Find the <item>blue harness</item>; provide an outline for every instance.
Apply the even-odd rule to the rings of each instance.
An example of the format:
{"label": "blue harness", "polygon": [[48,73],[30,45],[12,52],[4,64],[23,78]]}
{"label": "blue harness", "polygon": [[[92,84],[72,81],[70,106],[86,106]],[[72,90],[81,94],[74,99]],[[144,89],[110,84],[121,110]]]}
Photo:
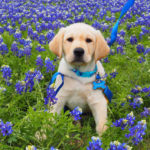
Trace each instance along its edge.
{"label": "blue harness", "polygon": [[[118,29],[119,24],[121,19],[133,5],[135,0],[128,0],[126,4],[124,6],[122,10],[119,18],[113,28],[111,34],[111,39],[109,43],[107,44],[111,47],[114,42],[116,41]],[[96,77],[96,81],[93,82],[93,88],[94,90],[98,89],[102,89],[104,94],[108,100],[110,103],[113,95],[109,88],[106,85],[105,81],[101,80],[101,78],[98,74]],[[77,76],[87,78],[93,76],[97,71],[97,66],[94,67],[96,68],[92,71],[88,72],[80,72],[79,70],[73,69],[72,70]],[[49,82],[49,87],[51,87],[51,86],[54,82],[58,75],[60,75],[62,80],[62,82],[56,90],[56,95],[64,84],[64,74],[60,73],[61,72],[56,72],[52,77],[50,83]]]}
{"label": "blue harness", "polygon": [[[106,87],[106,82],[103,80],[101,78],[99,74],[97,74],[96,77],[96,81],[93,82],[93,88],[94,90],[99,89],[103,90],[103,92],[106,97],[108,101],[106,102],[111,102],[111,100],[113,95],[109,88],[108,87],[107,85]],[[96,65],[94,70],[93,71],[83,72],[78,71],[80,70],[75,69],[71,69],[71,71],[73,71],[76,75],[80,77],[87,78],[92,77],[95,73],[96,75],[97,69],[97,65]],[[61,76],[62,82],[56,90],[55,93],[56,91],[56,95],[64,84],[64,74],[60,73],[61,72],[57,72],[52,76],[51,80],[49,84],[49,89],[51,86],[59,75]]]}

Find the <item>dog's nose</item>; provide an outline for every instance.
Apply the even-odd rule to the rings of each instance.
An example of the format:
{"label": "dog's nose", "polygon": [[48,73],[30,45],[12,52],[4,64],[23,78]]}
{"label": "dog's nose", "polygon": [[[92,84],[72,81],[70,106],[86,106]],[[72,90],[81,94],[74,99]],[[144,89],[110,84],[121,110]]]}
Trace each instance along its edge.
{"label": "dog's nose", "polygon": [[82,57],[84,54],[84,49],[82,48],[75,48],[74,51],[74,55],[77,57]]}

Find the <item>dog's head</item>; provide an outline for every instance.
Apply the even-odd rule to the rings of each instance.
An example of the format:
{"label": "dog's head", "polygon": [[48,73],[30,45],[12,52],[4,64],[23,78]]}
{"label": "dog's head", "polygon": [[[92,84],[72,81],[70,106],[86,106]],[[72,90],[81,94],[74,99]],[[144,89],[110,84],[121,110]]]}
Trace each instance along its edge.
{"label": "dog's head", "polygon": [[96,30],[92,27],[86,24],[82,23],[76,23],[64,28],[61,28],[60,30],[49,44],[49,47],[51,51],[61,58],[63,54],[65,59],[68,63],[69,63],[73,65],[82,65],[87,64],[93,60],[94,59],[96,61],[108,55],[110,49],[107,44],[107,43],[102,35],[100,31]]}

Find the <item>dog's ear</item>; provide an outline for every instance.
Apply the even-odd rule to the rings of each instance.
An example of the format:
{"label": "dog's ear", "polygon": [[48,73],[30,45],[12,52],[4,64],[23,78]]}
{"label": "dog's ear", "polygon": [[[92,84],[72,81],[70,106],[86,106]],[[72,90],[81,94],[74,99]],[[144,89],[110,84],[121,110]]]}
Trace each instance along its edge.
{"label": "dog's ear", "polygon": [[60,58],[61,58],[62,54],[63,44],[63,40],[65,29],[66,28],[61,28],[57,34],[55,36],[52,41],[50,41],[49,45],[49,49]]}
{"label": "dog's ear", "polygon": [[96,33],[96,41],[95,56],[95,61],[99,60],[104,57],[108,55],[110,51],[110,49],[108,45],[107,44],[107,43],[99,30],[97,30]]}

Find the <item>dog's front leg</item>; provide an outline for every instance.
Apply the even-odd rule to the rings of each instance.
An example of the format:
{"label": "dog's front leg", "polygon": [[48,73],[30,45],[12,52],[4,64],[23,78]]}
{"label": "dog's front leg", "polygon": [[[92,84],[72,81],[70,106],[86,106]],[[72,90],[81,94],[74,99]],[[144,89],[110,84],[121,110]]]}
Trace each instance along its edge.
{"label": "dog's front leg", "polygon": [[66,98],[63,94],[62,96],[62,92],[60,93],[58,93],[57,98],[58,98],[57,103],[53,105],[50,109],[52,110],[49,110],[53,113],[55,113],[60,114],[62,109],[63,109],[66,103]]}
{"label": "dog's front leg", "polygon": [[92,112],[96,125],[96,130],[99,135],[100,137],[101,135],[107,128],[107,126],[105,125],[107,121],[107,102],[102,92],[101,91],[97,91],[96,89],[92,95],[88,97],[88,104]]}

